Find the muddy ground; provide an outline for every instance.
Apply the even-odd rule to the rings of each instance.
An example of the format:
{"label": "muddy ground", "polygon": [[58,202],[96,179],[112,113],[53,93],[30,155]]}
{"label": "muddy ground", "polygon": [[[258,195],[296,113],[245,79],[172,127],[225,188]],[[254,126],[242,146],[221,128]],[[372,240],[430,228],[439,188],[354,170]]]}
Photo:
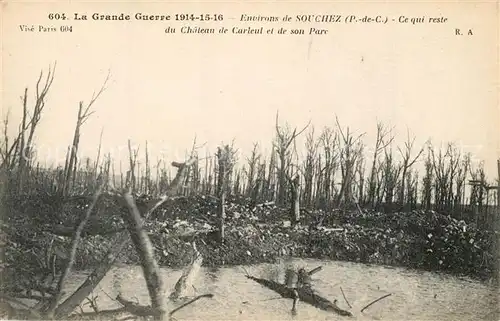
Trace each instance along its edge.
{"label": "muddy ground", "polygon": [[[478,230],[472,225],[432,211],[421,211],[386,213],[364,210],[338,211],[313,211],[303,210],[300,225],[292,227],[288,219],[288,209],[276,207],[272,203],[255,205],[244,199],[229,199],[226,205],[226,236],[224,244],[219,243],[217,229],[218,202],[214,198],[202,196],[176,198],[167,202],[153,213],[145,224],[155,249],[158,262],[161,266],[178,267],[188,265],[194,240],[204,259],[204,265],[211,266],[253,264],[276,261],[279,257],[289,255],[302,258],[329,259],[364,263],[389,265],[437,271],[483,279],[491,279],[495,273],[495,232]],[[4,280],[11,280],[14,285],[37,282],[45,275],[61,268],[65,261],[74,228],[90,203],[90,197],[75,197],[62,201],[56,197],[46,195],[6,200],[5,205],[6,213],[2,222],[2,239],[4,251],[2,266]],[[124,210],[124,206],[111,197],[101,197],[97,209],[86,226],[77,254],[76,269],[89,269],[99,263],[112,243],[116,233],[124,229],[120,213]],[[130,245],[119,257],[122,263],[137,263],[138,258]],[[139,209],[144,205],[144,198],[137,200]]]}

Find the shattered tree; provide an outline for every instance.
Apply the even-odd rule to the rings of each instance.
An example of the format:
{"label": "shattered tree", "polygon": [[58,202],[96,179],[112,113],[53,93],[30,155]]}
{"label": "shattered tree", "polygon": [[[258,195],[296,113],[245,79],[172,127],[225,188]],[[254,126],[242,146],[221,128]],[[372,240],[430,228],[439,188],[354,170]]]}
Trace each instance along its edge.
{"label": "shattered tree", "polygon": [[291,151],[290,149],[291,145],[300,134],[306,130],[310,123],[310,122],[301,130],[297,132],[297,127],[292,131],[287,127],[284,128],[279,126],[278,117],[278,112],[276,115],[276,125],[275,123],[276,135],[275,142],[273,143],[274,149],[279,158],[278,177],[278,189],[277,204],[282,205],[285,203],[286,194],[287,186],[287,174],[291,165]]}
{"label": "shattered tree", "polygon": [[83,101],[80,101],[77,116],[76,124],[74,133],[72,143],[68,150],[64,171],[64,178],[62,184],[62,190],[59,192],[63,195],[68,195],[71,187],[71,183],[75,178],[76,173],[77,169],[77,156],[80,139],[81,129],[84,124],[94,112],[91,108],[97,100],[106,89],[106,85],[109,79],[109,72],[103,84],[98,92],[93,94],[88,104],[85,106]]}
{"label": "shattered tree", "polygon": [[236,150],[232,146],[228,145],[224,145],[223,148],[219,147],[217,152],[218,168],[218,173],[217,194],[219,198],[219,211],[218,216],[219,242],[223,244],[225,237],[225,221],[226,217],[225,208],[226,197],[228,192],[230,189],[229,183],[229,179],[232,174],[235,162]]}
{"label": "shattered tree", "polygon": [[[166,320],[172,313],[202,297],[212,297],[206,294],[195,298],[167,314],[165,306],[165,300],[163,296],[164,290],[158,270],[158,266],[154,258],[150,241],[142,226],[142,218],[130,193],[114,195],[124,199],[128,212],[123,214],[124,221],[128,223],[128,231],[123,231],[117,235],[115,245],[109,249],[103,263],[92,272],[81,286],[65,300],[59,304],[67,277],[73,265],[76,248],[85,224],[101,192],[99,190],[85,216],[80,222],[73,237],[70,255],[65,269],[58,282],[57,292],[50,299],[49,304],[39,304],[34,308],[28,306],[24,309],[14,311],[16,318],[44,318],[57,319],[66,318],[87,298],[97,285],[111,268],[122,250],[131,238],[140,257],[148,289],[153,303],[151,307],[143,307],[129,301],[120,296],[116,299],[125,307],[116,310],[91,313],[87,316],[108,316],[123,313],[145,316],[152,316],[159,320]],[[157,208],[170,197],[176,195],[185,176],[188,168],[192,165],[195,159],[191,158],[185,163],[171,163],[179,169],[177,174],[164,196],[151,201],[147,203],[146,219]],[[201,263],[201,257],[193,261],[190,269],[197,269]],[[191,282],[196,273],[187,272],[192,277],[182,282]],[[11,302],[16,303],[15,298],[10,298]],[[8,302],[9,298],[4,297],[3,301]]]}

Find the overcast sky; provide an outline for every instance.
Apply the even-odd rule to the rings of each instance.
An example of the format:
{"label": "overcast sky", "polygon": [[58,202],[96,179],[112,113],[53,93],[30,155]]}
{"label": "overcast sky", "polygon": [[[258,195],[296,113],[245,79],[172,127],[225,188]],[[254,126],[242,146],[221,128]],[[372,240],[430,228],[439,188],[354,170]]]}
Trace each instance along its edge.
{"label": "overcast sky", "polygon": [[[106,90],[94,105],[95,113],[82,128],[81,153],[95,158],[100,134],[103,127],[103,150],[115,154],[121,149],[125,160],[127,139],[142,146],[148,140],[152,160],[164,153],[168,159],[181,161],[195,136],[212,151],[222,141],[229,142],[233,139],[243,153],[249,152],[255,140],[267,148],[274,132],[275,113],[279,110],[280,120],[301,128],[310,120],[318,132],[325,126],[335,126],[335,113],[341,123],[357,133],[366,132],[365,141],[369,146],[373,142],[377,120],[396,127],[397,142],[405,141],[407,126],[416,137],[416,145],[421,146],[429,137],[436,144],[452,140],[479,159],[484,159],[489,175],[495,174],[499,140],[497,37],[497,13],[494,4],[393,4],[387,3],[375,5],[338,3],[329,5],[267,4],[201,5],[181,6],[153,4],[75,4],[71,7],[52,5],[4,5],[2,22],[3,42],[2,61],[3,75],[2,114],[11,109],[11,124],[19,120],[22,106],[20,98],[26,85],[32,94],[39,73],[57,60],[56,73],[36,139],[41,157],[49,162],[64,161],[64,153],[72,139],[79,101],[88,102],[94,91],[99,89],[109,70],[111,77]],[[135,21],[123,22],[69,21],[63,25],[72,25],[73,33],[20,32],[19,24],[61,26],[46,19],[48,12],[126,13],[145,12],[152,14],[183,12],[223,13],[224,23],[211,23],[215,27],[249,26],[256,24],[238,22],[240,14],[285,15],[328,13],[346,15],[385,15],[396,19],[401,15],[412,17],[446,16],[449,22],[442,24],[386,24],[328,25],[329,32],[327,36],[205,35],[164,34],[167,22]],[[455,28],[473,29],[474,36],[455,36]],[[177,27],[199,23],[171,23]],[[281,25],[263,24],[268,28]]]}

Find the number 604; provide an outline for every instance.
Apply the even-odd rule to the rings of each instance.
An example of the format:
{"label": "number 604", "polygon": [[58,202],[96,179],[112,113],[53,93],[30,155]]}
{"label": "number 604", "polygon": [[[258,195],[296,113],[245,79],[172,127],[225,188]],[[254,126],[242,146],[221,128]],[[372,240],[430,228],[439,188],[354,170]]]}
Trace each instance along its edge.
{"label": "number 604", "polygon": [[72,26],[61,26],[60,29],[61,32],[72,32]]}
{"label": "number 604", "polygon": [[48,19],[53,20],[66,20],[66,16],[63,12],[62,14],[56,13],[51,13],[48,15]]}

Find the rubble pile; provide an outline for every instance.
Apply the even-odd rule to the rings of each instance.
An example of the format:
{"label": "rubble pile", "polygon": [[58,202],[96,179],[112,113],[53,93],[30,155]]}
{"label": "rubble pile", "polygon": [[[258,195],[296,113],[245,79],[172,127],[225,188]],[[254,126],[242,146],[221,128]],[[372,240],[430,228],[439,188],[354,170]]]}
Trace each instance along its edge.
{"label": "rubble pile", "polygon": [[[302,211],[302,220],[298,226],[292,226],[288,220],[288,209],[275,206],[272,202],[254,205],[248,199],[228,199],[226,204],[225,243],[221,245],[218,239],[218,201],[215,197],[198,195],[190,197],[179,197],[166,202],[152,213],[145,225],[156,251],[158,262],[164,266],[176,267],[188,264],[189,257],[185,255],[195,240],[205,260],[204,265],[231,265],[275,262],[278,257],[289,255],[305,258],[331,259],[373,264],[380,264],[446,272],[486,279],[493,275],[495,263],[493,253],[497,232],[479,230],[466,223],[432,211],[421,211],[386,213],[371,211]],[[6,244],[4,256],[1,265],[2,269],[19,265],[18,271],[48,271],[63,264],[77,220],[85,210],[90,198],[76,197],[56,207],[54,200],[26,199],[22,202],[7,202],[8,213],[2,220],[2,239]],[[119,212],[126,209],[115,199],[104,197],[96,213],[92,215],[83,233],[83,238],[78,249],[76,268],[85,269],[99,263],[100,258],[113,243],[113,235],[125,229]],[[136,264],[138,259],[131,246],[122,253],[121,262]],[[138,207],[142,206],[143,199],[138,198]]]}

